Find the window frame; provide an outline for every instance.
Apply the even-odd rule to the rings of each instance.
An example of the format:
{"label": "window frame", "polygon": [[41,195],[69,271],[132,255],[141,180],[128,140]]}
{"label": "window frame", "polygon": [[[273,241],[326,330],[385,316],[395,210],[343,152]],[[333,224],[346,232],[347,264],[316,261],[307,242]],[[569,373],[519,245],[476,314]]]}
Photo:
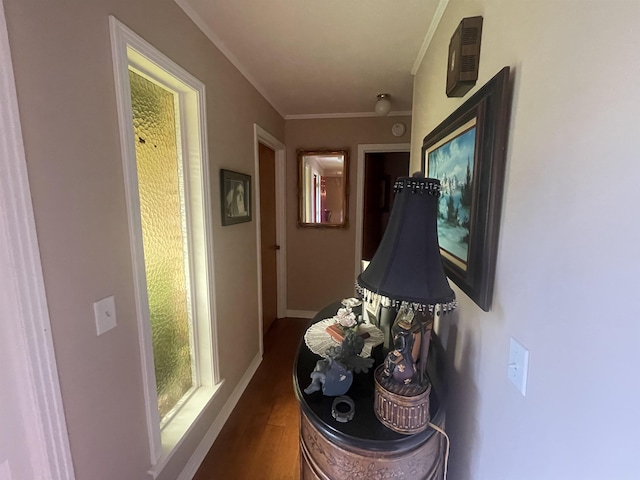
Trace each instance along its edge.
{"label": "window frame", "polygon": [[[111,15],[110,26],[123,165],[133,267],[137,317],[151,466],[149,473],[157,477],[224,383],[220,378],[218,357],[214,275],[211,202],[207,146],[204,84],[169,59]],[[186,219],[188,235],[189,265],[193,315],[193,344],[195,388],[162,425],[159,416],[147,289],[145,274],[134,136],[129,75],[130,68],[136,73],[176,93],[177,104],[176,117],[179,127],[178,148],[184,174],[184,188]]]}

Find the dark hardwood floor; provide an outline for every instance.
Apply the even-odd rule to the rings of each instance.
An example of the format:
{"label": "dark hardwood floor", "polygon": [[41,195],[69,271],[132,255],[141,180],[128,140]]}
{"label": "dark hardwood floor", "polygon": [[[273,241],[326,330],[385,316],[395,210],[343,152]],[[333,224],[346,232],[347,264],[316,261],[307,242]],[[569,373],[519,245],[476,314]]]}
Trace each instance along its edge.
{"label": "dark hardwood floor", "polygon": [[298,405],[293,390],[292,377],[293,363],[297,348],[309,321],[302,319],[285,318],[276,320],[264,337],[264,354],[262,362],[195,476],[193,480],[299,480],[299,475]]}

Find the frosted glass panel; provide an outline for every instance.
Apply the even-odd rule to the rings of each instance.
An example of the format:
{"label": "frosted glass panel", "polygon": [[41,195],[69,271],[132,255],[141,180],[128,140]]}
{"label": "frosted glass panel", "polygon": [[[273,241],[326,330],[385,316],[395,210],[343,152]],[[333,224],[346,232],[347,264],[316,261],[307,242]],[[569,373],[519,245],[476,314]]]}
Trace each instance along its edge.
{"label": "frosted glass panel", "polygon": [[190,341],[190,313],[185,254],[186,243],[180,173],[177,150],[174,102],[174,94],[135,73],[129,71],[131,89],[138,179],[146,277],[151,321],[155,369],[160,417],[164,417],[193,386],[192,363]]}

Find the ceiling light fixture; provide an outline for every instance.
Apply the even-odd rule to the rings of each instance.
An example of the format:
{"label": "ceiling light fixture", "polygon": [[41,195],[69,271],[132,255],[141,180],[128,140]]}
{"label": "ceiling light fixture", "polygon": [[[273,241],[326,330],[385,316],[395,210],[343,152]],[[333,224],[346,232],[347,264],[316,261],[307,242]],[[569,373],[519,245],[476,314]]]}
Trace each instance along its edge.
{"label": "ceiling light fixture", "polygon": [[390,99],[391,95],[386,93],[377,95],[378,100],[375,105],[375,114],[378,116],[386,116],[390,111],[391,107],[391,103]]}

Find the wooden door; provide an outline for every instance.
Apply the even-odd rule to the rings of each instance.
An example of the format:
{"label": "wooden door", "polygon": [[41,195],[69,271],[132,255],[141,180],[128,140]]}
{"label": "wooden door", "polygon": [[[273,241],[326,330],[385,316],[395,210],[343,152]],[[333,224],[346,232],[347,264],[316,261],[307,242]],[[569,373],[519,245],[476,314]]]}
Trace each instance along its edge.
{"label": "wooden door", "polygon": [[262,278],[263,327],[263,336],[277,317],[277,256],[279,248],[276,241],[276,227],[275,152],[262,144],[259,145],[260,207],[261,228]]}

